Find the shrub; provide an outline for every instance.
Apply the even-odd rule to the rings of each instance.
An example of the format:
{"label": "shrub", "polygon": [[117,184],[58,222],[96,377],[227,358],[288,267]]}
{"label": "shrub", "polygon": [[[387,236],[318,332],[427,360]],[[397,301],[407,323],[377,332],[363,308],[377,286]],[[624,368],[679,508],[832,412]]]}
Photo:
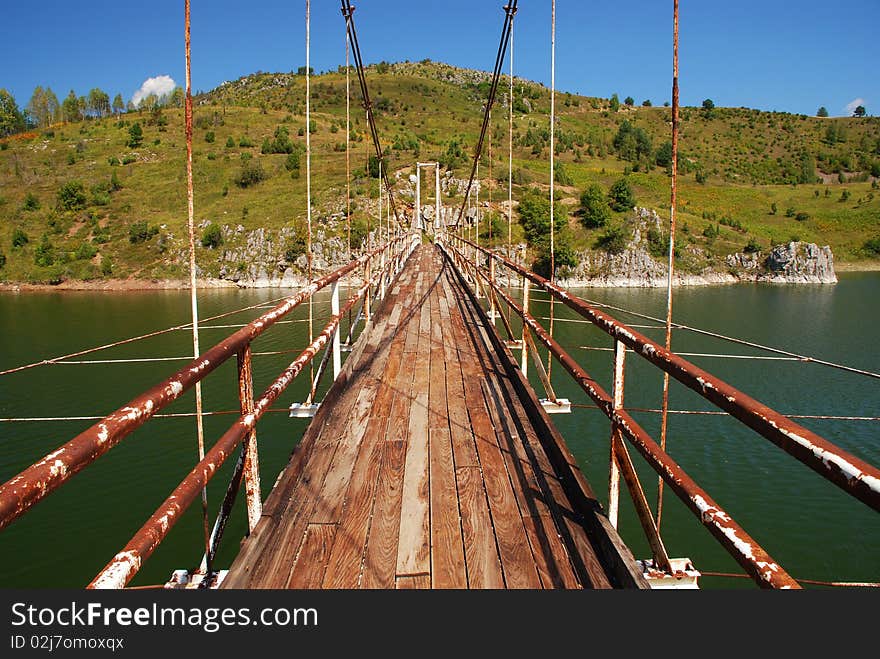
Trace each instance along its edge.
{"label": "shrub", "polygon": [[261,152],[264,154],[293,153],[295,148],[294,145],[290,139],[287,127],[283,126],[279,126],[275,128],[274,139],[267,138],[262,142]]}
{"label": "shrub", "polygon": [[120,163],[119,159],[114,156],[111,156],[108,160],[108,164],[111,166],[118,166]]}
{"label": "shrub", "polygon": [[286,169],[289,171],[299,170],[300,166],[300,158],[298,152],[294,152],[289,154],[286,159],[285,164]]}
{"label": "shrub", "polygon": [[121,162],[123,166],[132,163],[136,161],[136,157],[134,155],[128,154],[124,156],[123,157]]}
{"label": "shrub", "polygon": [[554,169],[554,180],[561,185],[566,186],[570,186],[574,184],[574,181],[562,162],[559,162]]}
{"label": "shrub", "polygon": [[43,234],[41,241],[34,251],[34,260],[35,264],[41,267],[48,267],[54,264],[55,261],[54,248],[50,242],[47,234]]}
{"label": "shrub", "polygon": [[849,200],[851,195],[849,191],[847,190],[843,190],[840,197],[839,201],[841,202],[845,202]]}
{"label": "shrub", "polygon": [[254,146],[253,142],[248,136],[243,136],[239,141],[239,147],[244,148],[249,148]]}
{"label": "shrub", "polygon": [[29,242],[29,238],[25,232],[19,228],[13,229],[12,238],[12,244],[13,248],[18,248],[22,247]]}
{"label": "shrub", "polygon": [[802,222],[806,221],[810,219],[810,215],[807,213],[802,211],[797,213],[795,217],[796,221]]}
{"label": "shrub", "polygon": [[151,227],[146,221],[139,221],[132,224],[129,229],[129,241],[133,244],[138,244],[149,241],[153,237],[158,234],[159,230],[155,225]]}
{"label": "shrub", "polygon": [[633,192],[626,178],[622,178],[613,184],[608,193],[609,204],[613,211],[621,212],[630,210],[635,206],[636,202]]}
{"label": "shrub", "polygon": [[39,210],[41,205],[39,200],[32,192],[28,192],[25,197],[22,208],[26,211],[34,211]]}
{"label": "shrub", "polygon": [[71,211],[81,210],[85,207],[87,199],[85,192],[84,186],[81,182],[75,181],[70,181],[62,186],[58,193],[58,204],[61,209]]}
{"label": "shrub", "polygon": [[0,252],[0,269],[1,269],[6,266],[7,258],[5,254],[6,253]]}
{"label": "shrub", "polygon": [[129,138],[126,145],[130,148],[138,148],[142,145],[143,139],[143,132],[140,124],[136,122],[128,128]]}
{"label": "shrub", "polygon": [[267,179],[268,175],[258,161],[249,160],[242,163],[242,167],[238,175],[234,181],[239,187],[246,188],[254,185]]}
{"label": "shrub", "polygon": [[788,207],[785,212],[785,217],[790,218],[795,217],[796,213],[796,210],[792,207]]}
{"label": "shrub", "polygon": [[627,243],[627,238],[622,227],[617,226],[606,229],[598,238],[595,243],[595,248],[608,252],[610,254],[618,254],[625,251]]}
{"label": "shrub", "polygon": [[648,245],[648,250],[651,255],[656,258],[661,258],[668,255],[669,245],[669,238],[665,236],[655,227],[650,227],[647,232],[646,237]]}
{"label": "shrub", "polygon": [[[518,210],[520,222],[524,230],[526,239],[530,242],[536,243],[550,232],[550,204],[549,195],[539,190],[533,188],[525,192],[520,202]],[[556,233],[560,232],[567,222],[567,214],[564,206],[556,201],[554,208],[554,220]]]}
{"label": "shrub", "polygon": [[743,248],[743,252],[748,253],[756,253],[761,251],[761,246],[755,237],[751,237],[747,243]]}
{"label": "shrub", "polygon": [[76,160],[76,159],[73,153],[68,153],[67,160],[67,165],[71,165],[75,164]]}
{"label": "shrub", "polygon": [[110,185],[109,187],[109,191],[114,192],[121,190],[123,187],[119,179],[116,171],[114,170],[111,175]]}
{"label": "shrub", "polygon": [[866,241],[863,246],[864,250],[870,253],[875,256],[880,256],[880,235],[877,236]]}
{"label": "shrub", "polygon": [[206,143],[214,143],[215,141],[215,133],[212,131],[208,131],[210,132],[206,132],[204,138]]}
{"label": "shrub", "polygon": [[111,273],[112,275],[113,267],[112,261],[110,257],[105,255],[106,256],[102,256],[101,263],[101,271],[104,276],[109,276]]}
{"label": "shrub", "polygon": [[234,148],[235,146],[235,142],[233,138],[234,137],[229,136],[226,142],[226,148]]}
{"label": "shrub", "polygon": [[76,251],[74,255],[76,260],[91,260],[97,253],[97,248],[92,244],[84,241]]}
{"label": "shrub", "polygon": [[771,204],[770,211],[770,215],[776,215],[778,211],[778,207],[776,203],[774,202],[772,203]]}
{"label": "shrub", "polygon": [[209,224],[202,233],[201,239],[201,243],[203,247],[214,249],[223,244],[223,234],[218,224]]}
{"label": "shrub", "polygon": [[608,205],[605,194],[599,185],[594,184],[588,187],[582,194],[580,198],[580,202],[582,211],[581,221],[584,227],[589,228],[597,228],[605,225],[611,216],[611,211]]}

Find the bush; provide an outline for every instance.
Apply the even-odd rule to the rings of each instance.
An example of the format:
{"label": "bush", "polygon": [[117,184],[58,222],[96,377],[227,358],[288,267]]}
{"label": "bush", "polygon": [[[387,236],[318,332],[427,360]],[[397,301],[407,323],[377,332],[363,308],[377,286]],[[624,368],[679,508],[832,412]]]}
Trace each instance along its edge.
{"label": "bush", "polygon": [[666,141],[658,147],[655,156],[655,163],[660,167],[669,168],[672,164],[672,145],[671,141]]}
{"label": "bush", "polygon": [[35,264],[41,267],[48,267],[54,264],[55,261],[54,248],[50,242],[47,234],[43,234],[40,244],[36,248],[34,254],[34,260]]}
{"label": "bush", "polygon": [[215,141],[215,133],[212,131],[208,131],[210,132],[206,132],[204,138],[206,143],[214,143]]}
{"label": "bush", "polygon": [[651,255],[656,258],[662,258],[668,256],[669,246],[669,238],[661,233],[656,227],[650,227],[647,232],[646,237],[648,245],[648,250]]}
{"label": "bush", "polygon": [[613,184],[608,194],[609,204],[612,210],[619,212],[631,210],[637,203],[629,183],[626,178],[622,178]]}
{"label": "bush", "polygon": [[75,253],[74,256],[76,260],[89,260],[93,258],[97,253],[97,248],[90,243],[84,241],[80,246]]}
{"label": "bush", "polygon": [[875,256],[880,256],[880,235],[877,236],[866,241],[863,246],[864,250],[869,253]]}
{"label": "bush", "polygon": [[142,145],[143,139],[143,132],[140,124],[136,122],[128,128],[129,138],[126,145],[130,148],[138,148]]}
{"label": "bush", "polygon": [[111,175],[109,190],[111,192],[115,192],[121,190],[123,187],[119,179],[116,171],[114,170]]}
{"label": "bush", "polygon": [[201,243],[203,247],[214,249],[223,244],[223,236],[219,225],[215,224],[210,224],[204,230],[201,237]]}
{"label": "bush", "polygon": [[584,227],[590,229],[604,226],[611,217],[611,211],[608,205],[605,194],[599,185],[594,184],[588,187],[582,194],[580,198],[580,202],[582,211],[581,221]]}
{"label": "bush", "polygon": [[239,147],[244,148],[249,148],[254,146],[253,141],[249,137],[245,136],[239,140]]}
{"label": "bush", "polygon": [[609,228],[599,236],[594,245],[596,249],[600,249],[611,254],[619,254],[625,251],[628,242],[623,228],[618,226]]}
{"label": "bush", "polygon": [[697,183],[702,185],[706,183],[708,179],[708,176],[703,169],[698,169],[695,174],[695,179]]}
{"label": "bush", "polygon": [[751,237],[747,243],[743,248],[743,252],[748,253],[757,253],[761,251],[761,246],[755,237]]}
{"label": "bush", "polygon": [[228,138],[226,142],[226,148],[234,148],[235,146],[235,142],[232,136],[228,137]]}
{"label": "bush", "polygon": [[298,152],[294,152],[289,154],[285,162],[285,168],[289,171],[300,170],[300,158]]}
{"label": "bush", "polygon": [[159,229],[155,225],[150,227],[146,221],[139,221],[131,224],[129,231],[129,241],[133,244],[138,244],[149,241],[153,237],[159,233]]}
{"label": "bush", "polygon": [[796,213],[796,210],[792,207],[788,207],[785,212],[785,217],[790,218],[795,217]]}
{"label": "bush", "polygon": [[259,161],[247,160],[242,165],[240,172],[234,181],[239,187],[246,188],[257,184],[268,178],[268,175],[263,168]]}
{"label": "bush", "polygon": [[[523,195],[518,208],[520,223],[523,227],[526,239],[534,245],[550,233],[550,204],[549,195],[537,189],[532,188]],[[554,208],[554,216],[555,229],[558,234],[567,225],[567,214],[564,206],[556,201]]]}
{"label": "bush", "polygon": [[574,184],[574,181],[562,162],[559,162],[554,169],[554,180],[561,185],[566,186],[570,186]]}
{"label": "bush", "polygon": [[108,160],[108,164],[111,166],[118,166],[120,163],[119,159],[114,156],[111,156]]}
{"label": "bush", "polygon": [[123,157],[121,161],[122,165],[126,165],[132,163],[136,161],[136,157],[134,155],[128,154],[124,156]]}
{"label": "bush", "polygon": [[102,256],[101,263],[101,271],[104,276],[108,276],[112,273],[113,267],[112,261],[110,257],[105,255],[106,256]]}
{"label": "bush", "polygon": [[18,248],[22,247],[29,242],[29,238],[25,232],[19,228],[13,229],[12,238],[12,244],[13,248]]}
{"label": "bush", "polygon": [[26,211],[34,211],[38,210],[41,206],[39,199],[32,193],[28,192],[25,197],[22,208]]}
{"label": "bush", "polygon": [[62,186],[58,193],[58,204],[61,209],[71,211],[82,210],[85,206],[87,201],[84,186],[81,182],[75,181],[70,181]]}
{"label": "bush", "polygon": [[1,252],[0,253],[0,269],[4,268],[6,264],[7,260],[5,253]]}
{"label": "bush", "polygon": [[806,221],[810,219],[810,215],[808,213],[801,211],[803,212],[798,212],[795,217],[796,221],[802,222]]}

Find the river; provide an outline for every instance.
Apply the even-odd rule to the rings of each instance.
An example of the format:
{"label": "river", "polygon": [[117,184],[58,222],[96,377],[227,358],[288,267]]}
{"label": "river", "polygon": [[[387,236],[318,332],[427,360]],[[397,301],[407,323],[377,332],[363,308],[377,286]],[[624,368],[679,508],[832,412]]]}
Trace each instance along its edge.
{"label": "river", "polygon": [[[877,514],[730,417],[673,414],[669,426],[669,453],[796,579],[880,581],[880,526]],[[193,466],[197,456],[193,418],[154,419],[0,533],[0,587],[83,587],[121,548]],[[839,284],[787,286],[752,284],[676,289],[675,322],[878,372],[880,355],[875,343],[880,325],[880,273],[842,273]],[[88,420],[4,421],[11,418],[94,416],[106,414],[185,364],[185,360],[43,366],[0,377],[0,481],[4,481],[95,422]],[[37,292],[0,294],[0,370],[188,322],[190,302],[186,291],[142,292]],[[878,416],[879,380],[803,362],[695,356],[688,359],[784,414]],[[741,573],[740,568],[667,488],[662,530],[670,556],[691,558],[699,570]],[[608,422],[600,412],[579,406],[572,414],[553,417],[604,505],[607,494]],[[154,584],[166,581],[173,569],[196,566],[203,550],[200,506],[195,504],[143,568],[133,584]],[[611,340],[591,326],[576,322],[572,313],[556,304],[555,337],[609,390],[612,353],[584,348],[610,348]],[[263,418],[258,430],[264,498],[307,423],[275,411]],[[798,422],[871,463],[880,464],[880,422],[805,419]],[[80,361],[184,357],[193,350],[189,332],[180,330],[81,357]],[[638,408],[659,408],[661,379],[655,368],[629,353],[625,404]],[[584,289],[578,293],[590,299],[659,317],[664,315],[665,291],[637,289]],[[210,290],[199,295],[202,318],[278,298],[278,290]],[[229,362],[207,379],[204,390],[205,410],[224,411],[237,408],[235,365]],[[685,331],[676,331],[673,338],[674,350],[712,355],[774,355]],[[254,352],[283,351],[306,344],[305,309],[255,342]],[[624,489],[622,493],[621,533],[638,558],[649,553]],[[208,347],[260,312],[253,310],[206,323],[200,341]],[[255,356],[255,390],[260,393],[295,353]],[[245,528],[244,511],[238,506],[216,563],[223,568],[232,561]],[[673,410],[712,410],[701,397],[673,382],[670,399]],[[590,403],[557,364],[551,374],[558,394],[578,404]],[[231,416],[211,416],[205,422],[207,441],[212,443],[230,423]],[[208,486],[212,512],[217,506],[228,478],[228,465]],[[656,477],[632,450],[650,501],[656,500]],[[703,577],[704,588],[752,587],[746,579]],[[306,386],[303,378],[288,390],[277,409],[304,398]],[[633,414],[655,438],[660,431],[657,413]],[[194,406],[189,393],[166,411],[187,412]],[[657,324],[613,311],[619,319],[640,326]],[[315,317],[326,318],[328,299],[318,299]],[[663,329],[644,328],[642,332],[662,342]],[[537,301],[534,313],[546,316],[548,304]]]}

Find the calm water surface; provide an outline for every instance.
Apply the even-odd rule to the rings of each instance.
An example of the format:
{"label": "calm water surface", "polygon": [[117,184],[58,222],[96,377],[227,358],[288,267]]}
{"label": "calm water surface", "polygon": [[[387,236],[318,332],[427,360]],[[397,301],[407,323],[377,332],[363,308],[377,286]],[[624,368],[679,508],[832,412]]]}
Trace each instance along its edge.
{"label": "calm water surface", "polygon": [[[846,495],[758,435],[726,417],[671,415],[668,451],[795,578],[880,581],[880,518],[866,506]],[[129,539],[194,465],[196,456],[193,418],[154,419],[0,534],[0,587],[80,587],[86,584]],[[845,273],[837,286],[798,286],[744,285],[676,290],[675,321],[879,372],[880,273]],[[187,292],[65,293],[0,294],[1,369],[187,322],[189,311]],[[105,415],[169,374],[186,361],[46,366],[0,377],[0,418]],[[877,416],[880,381],[815,365],[793,362],[693,357],[689,359],[784,414]],[[0,480],[4,481],[95,422],[81,421],[0,422]],[[704,571],[742,571],[668,489],[662,531],[671,556],[688,556]],[[553,416],[604,505],[607,492],[608,422],[596,410],[578,409],[573,414]],[[195,566],[201,558],[200,506],[194,505],[136,577],[135,584],[163,583],[174,569]],[[307,423],[273,412],[262,420],[258,432],[264,498]],[[556,322],[555,335],[601,384],[610,390],[611,353],[583,347],[610,348],[610,339],[587,324]],[[880,423],[861,421],[802,420],[802,424],[873,464],[880,464]],[[188,332],[178,331],[80,358],[85,360],[185,356],[192,348]],[[626,402],[631,407],[659,408],[661,380],[655,369],[631,353],[628,360]],[[586,289],[583,297],[663,317],[666,294],[661,290]],[[274,291],[208,291],[200,296],[200,314],[204,317],[273,299],[283,293]],[[207,379],[204,389],[205,410],[234,410],[237,406],[235,366],[231,361]],[[253,345],[258,352],[298,349],[307,341],[307,324],[296,321],[276,327]],[[680,330],[672,338],[676,351],[746,355],[767,354]],[[628,499],[622,493],[621,533],[639,558],[649,555]],[[255,356],[255,388],[259,393],[296,354]],[[202,346],[209,346],[232,331],[228,326],[248,321],[260,312],[250,311],[209,323],[202,333]],[[238,506],[217,564],[229,566],[245,528],[244,512]],[[679,410],[711,410],[703,399],[673,382],[670,407]],[[578,403],[590,403],[556,365],[553,378],[558,394]],[[233,460],[208,486],[212,509],[219,504]],[[229,415],[206,418],[206,439],[212,443],[232,421]],[[305,397],[305,378],[291,386],[276,406],[282,408]],[[632,451],[651,501],[656,497],[656,477]],[[703,578],[702,587],[750,587],[747,580]],[[656,437],[659,433],[658,415],[638,412],[635,416]],[[166,411],[186,412],[194,406],[189,393]],[[326,317],[329,301],[320,299],[315,316]],[[639,325],[652,323],[614,312],[621,320]],[[574,315],[557,305],[556,318],[573,319]],[[640,330],[662,342],[662,329]],[[547,303],[537,302],[536,313],[546,315]],[[291,320],[303,321],[305,310]]]}

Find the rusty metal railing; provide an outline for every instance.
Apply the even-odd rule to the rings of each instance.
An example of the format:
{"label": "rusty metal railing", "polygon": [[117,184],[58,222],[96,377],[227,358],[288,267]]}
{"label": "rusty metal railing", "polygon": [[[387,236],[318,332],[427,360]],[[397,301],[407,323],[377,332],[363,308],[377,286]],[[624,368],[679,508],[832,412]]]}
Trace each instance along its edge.
{"label": "rusty metal railing", "polygon": [[[540,341],[609,419],[612,423],[609,469],[609,518],[616,527],[620,474],[624,477],[657,566],[669,572],[669,560],[623,439],[627,439],[720,543],[760,586],[774,588],[798,588],[798,584],[662,449],[625,409],[623,403],[625,356],[628,349],[661,369],[853,496],[876,510],[880,510],[880,470],[778,413],[587,303],[563,288],[498,254],[451,233],[441,241],[441,246],[462,275],[487,297],[492,311],[504,304],[522,319],[523,337],[515,337],[508,321],[500,314],[509,337],[522,352],[521,367],[525,371],[532,333]],[[615,339],[613,393],[605,391],[529,313],[529,291],[532,285],[544,290]],[[498,282],[496,264],[503,266],[523,284],[523,304],[517,304]]]}
{"label": "rusty metal railing", "polygon": [[[238,362],[241,415],[237,419],[132,539],[90,584],[90,588],[121,588],[132,578],[179,518],[238,445],[244,445],[214,527],[211,550],[215,552],[240,483],[245,482],[249,529],[253,529],[261,510],[255,431],[256,423],[293,380],[325,345],[332,349],[334,378],[339,372],[339,327],[341,319],[362,300],[368,319],[371,298],[384,292],[388,283],[401,269],[419,240],[410,234],[402,234],[339,269],[316,280],[211,348],[169,377],[121,407],[0,486],[0,529],[4,528],[76,474],[106,453],[144,423],[233,356]],[[251,343],[277,322],[315,294],[332,285],[331,318],[323,330],[277,378],[258,399],[254,401],[251,377]],[[359,273],[363,283],[340,309],[338,300],[339,280]]]}

